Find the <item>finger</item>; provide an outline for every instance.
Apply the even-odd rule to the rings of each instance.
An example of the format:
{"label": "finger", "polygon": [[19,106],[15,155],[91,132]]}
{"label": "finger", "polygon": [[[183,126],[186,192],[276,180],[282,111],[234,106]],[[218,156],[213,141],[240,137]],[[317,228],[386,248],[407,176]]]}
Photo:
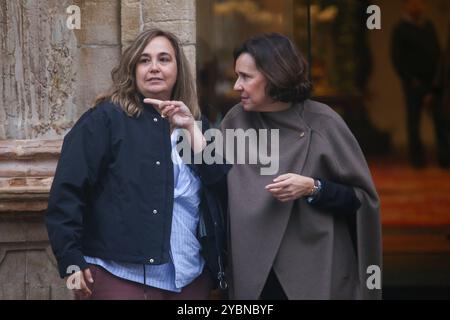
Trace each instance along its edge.
{"label": "finger", "polygon": [[175,107],[172,105],[167,105],[169,106],[164,106],[164,107],[160,109],[161,116],[164,118],[167,118],[169,114]]}
{"label": "finger", "polygon": [[89,268],[88,268],[83,271],[84,273],[85,280],[86,278],[88,282],[93,283],[94,283],[94,282],[91,272]]}
{"label": "finger", "polygon": [[88,296],[92,295],[92,291],[89,288],[84,280],[84,278],[81,282],[81,290],[86,297],[90,297]]}
{"label": "finger", "polygon": [[287,196],[283,194],[284,195],[274,195],[275,198],[279,200],[281,200],[289,197]]}
{"label": "finger", "polygon": [[91,295],[92,294],[90,290],[89,289],[89,288],[86,289],[90,291],[89,292],[84,289],[79,289],[73,290],[75,294],[76,295],[80,297],[87,297]]}
{"label": "finger", "polygon": [[275,197],[280,201],[285,202],[283,201],[288,201],[293,199],[293,196],[291,194],[287,194],[286,193],[282,194]]}
{"label": "finger", "polygon": [[73,290],[76,295],[80,297],[89,297],[92,293],[92,292],[89,288],[86,283],[85,278],[84,272],[80,272],[81,276],[78,288],[74,288]]}
{"label": "finger", "polygon": [[266,190],[273,194],[277,194],[281,192],[283,189],[284,188],[270,188]]}
{"label": "finger", "polygon": [[165,114],[170,118],[171,118],[181,110],[177,107],[174,108],[174,109],[167,113]]}
{"label": "finger", "polygon": [[167,115],[171,110],[175,108],[175,106],[171,105],[161,105],[160,108],[161,114],[163,114]]}
{"label": "finger", "polygon": [[160,101],[162,102],[158,105],[160,108],[161,109],[167,106],[173,106],[175,105],[171,102],[173,101]]}
{"label": "finger", "polygon": [[289,194],[285,191],[287,190],[281,189],[280,190],[274,191],[270,191],[273,196],[276,197],[288,196]]}
{"label": "finger", "polygon": [[265,187],[266,189],[283,188],[284,188],[290,185],[290,182],[285,180],[282,181],[270,184]]}
{"label": "finger", "polygon": [[179,112],[179,107],[173,107],[175,106],[171,107],[173,108],[167,109],[167,111],[164,111],[164,114],[172,120],[172,118],[175,114]]}
{"label": "finger", "polygon": [[292,174],[290,173],[286,173],[288,174],[283,174],[274,179],[273,181],[276,182],[282,181],[287,179],[291,177]]}
{"label": "finger", "polygon": [[163,101],[161,100],[150,98],[145,98],[144,101],[144,103],[152,104],[157,105],[159,106]]}
{"label": "finger", "polygon": [[184,103],[185,102],[179,101],[170,101],[173,106],[179,107],[180,111],[188,115],[192,116],[191,111]]}
{"label": "finger", "polygon": [[178,106],[180,107],[184,105],[185,104],[181,101],[168,101],[173,105]]}
{"label": "finger", "polygon": [[151,98],[147,98],[143,100],[145,101],[143,102],[147,102],[152,104],[158,107],[159,110],[163,109],[166,106],[173,105],[171,101],[165,101]]}
{"label": "finger", "polygon": [[161,114],[167,117],[170,112],[176,108],[180,109],[180,107],[175,105],[171,104],[171,101],[164,101],[159,107]]}
{"label": "finger", "polygon": [[292,197],[291,195],[287,194],[281,194],[279,195],[278,195],[275,197],[281,200],[286,199],[291,199]]}
{"label": "finger", "polygon": [[274,192],[271,192],[272,195],[276,197],[285,196],[289,194],[286,192],[287,191],[282,189]]}

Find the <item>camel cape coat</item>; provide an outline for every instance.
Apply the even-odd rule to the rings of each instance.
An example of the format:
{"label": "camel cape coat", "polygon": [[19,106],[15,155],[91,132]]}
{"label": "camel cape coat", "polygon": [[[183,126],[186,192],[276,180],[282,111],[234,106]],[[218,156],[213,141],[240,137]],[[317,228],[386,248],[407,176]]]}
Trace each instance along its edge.
{"label": "camel cape coat", "polygon": [[[231,299],[258,299],[272,266],[289,299],[381,299],[381,262],[382,257],[379,200],[364,156],[355,138],[340,116],[326,105],[310,100],[301,103],[293,104],[289,109],[279,112],[245,112],[240,104],[231,109],[222,122],[222,130],[229,129],[279,129],[279,171],[272,175],[261,175],[261,167],[268,166],[263,164],[234,164],[228,175],[229,260],[230,294]],[[327,209],[319,209],[302,198],[297,200],[283,203],[274,198],[264,187],[271,183],[273,179],[284,173],[295,173],[309,177],[320,178],[353,187],[361,205],[357,212],[332,212]],[[230,141],[224,140],[227,149]],[[257,146],[246,146],[253,149]]]}

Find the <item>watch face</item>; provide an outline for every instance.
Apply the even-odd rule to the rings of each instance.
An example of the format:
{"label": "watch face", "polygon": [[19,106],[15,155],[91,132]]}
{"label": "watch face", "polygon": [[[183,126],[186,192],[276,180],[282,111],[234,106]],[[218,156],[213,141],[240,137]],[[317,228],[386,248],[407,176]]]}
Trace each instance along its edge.
{"label": "watch face", "polygon": [[320,180],[316,179],[314,181],[314,188],[313,195],[315,196],[319,194],[321,190],[321,184]]}
{"label": "watch face", "polygon": [[318,190],[320,191],[322,186],[322,184],[320,180],[315,180],[315,183],[317,183]]}

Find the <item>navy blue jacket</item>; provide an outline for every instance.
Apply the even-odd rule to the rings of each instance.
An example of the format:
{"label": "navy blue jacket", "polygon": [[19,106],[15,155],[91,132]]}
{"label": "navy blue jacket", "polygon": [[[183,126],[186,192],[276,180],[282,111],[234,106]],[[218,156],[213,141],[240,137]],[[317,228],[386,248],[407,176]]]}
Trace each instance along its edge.
{"label": "navy blue jacket", "polygon": [[[170,128],[167,120],[162,118],[153,107],[146,105],[140,117],[128,117],[121,108],[109,102],[104,102],[84,113],[71,130],[65,137],[51,190],[45,219],[52,248],[57,259],[60,277],[68,276],[67,269],[71,264],[83,269],[88,267],[84,259],[84,255],[124,262],[144,264],[163,264],[169,262],[169,252],[174,190],[173,165],[171,158]],[[209,268],[219,281],[223,281],[224,245],[225,241],[224,228],[226,177],[229,167],[225,165],[192,164],[191,168],[197,173],[202,183],[201,211],[206,233],[199,234],[203,255]],[[202,120],[203,130],[208,128],[207,120]]]}

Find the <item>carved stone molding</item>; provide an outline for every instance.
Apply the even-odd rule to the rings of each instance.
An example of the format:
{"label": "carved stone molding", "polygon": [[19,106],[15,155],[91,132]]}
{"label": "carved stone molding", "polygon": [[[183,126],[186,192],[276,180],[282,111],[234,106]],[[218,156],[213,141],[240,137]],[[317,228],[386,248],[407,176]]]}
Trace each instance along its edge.
{"label": "carved stone molding", "polygon": [[45,210],[47,206],[48,196],[59,155],[62,144],[62,140],[0,140],[0,212],[35,212]]}

